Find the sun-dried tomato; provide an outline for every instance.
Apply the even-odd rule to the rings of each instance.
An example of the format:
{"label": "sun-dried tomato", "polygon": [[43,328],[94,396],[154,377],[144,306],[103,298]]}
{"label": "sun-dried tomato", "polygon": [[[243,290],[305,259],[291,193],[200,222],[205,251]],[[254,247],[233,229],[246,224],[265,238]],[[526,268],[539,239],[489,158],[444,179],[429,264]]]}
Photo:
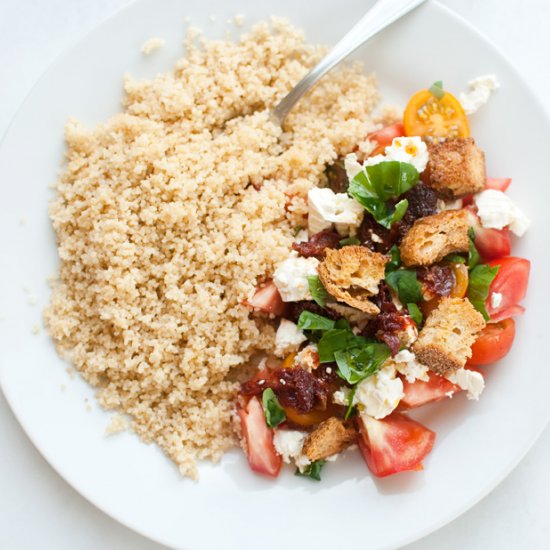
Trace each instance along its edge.
{"label": "sun-dried tomato", "polygon": [[315,257],[319,259],[324,258],[326,249],[329,248],[336,248],[341,238],[341,236],[333,230],[327,229],[310,236],[308,241],[292,244],[292,248],[304,257]]}
{"label": "sun-dried tomato", "polygon": [[456,279],[452,267],[447,265],[434,265],[429,267],[425,266],[417,268],[417,277],[423,287],[423,290],[430,295],[445,297],[449,296],[456,282]]}
{"label": "sun-dried tomato", "polygon": [[253,379],[241,384],[239,394],[247,396],[261,395],[266,388],[272,389],[283,407],[291,407],[302,413],[307,413],[313,410],[325,410],[330,401],[331,389],[334,384],[336,375],[336,368],[329,369],[324,365],[311,372],[301,368],[281,368],[271,371],[262,371],[261,376],[256,375]]}

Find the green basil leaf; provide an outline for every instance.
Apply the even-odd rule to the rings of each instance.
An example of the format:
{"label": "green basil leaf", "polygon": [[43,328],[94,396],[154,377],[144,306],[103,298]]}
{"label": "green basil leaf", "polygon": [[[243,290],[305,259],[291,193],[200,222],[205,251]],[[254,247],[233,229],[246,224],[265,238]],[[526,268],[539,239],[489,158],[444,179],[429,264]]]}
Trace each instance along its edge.
{"label": "green basil leaf", "polygon": [[385,280],[392,290],[398,294],[399,298],[402,303],[417,303],[423,300],[421,285],[417,279],[416,270],[400,269],[399,270],[393,271],[387,274]]}
{"label": "green basil leaf", "polygon": [[469,281],[467,295],[468,298],[472,304],[483,316],[485,320],[489,320],[489,316],[487,312],[485,304],[489,294],[489,289],[491,284],[498,272],[500,266],[496,266],[492,268],[487,265],[483,264],[474,267],[469,274]]}
{"label": "green basil leaf", "polygon": [[360,245],[361,241],[356,237],[349,237],[339,241],[340,246],[345,247],[343,246],[356,245]]}
{"label": "green basil leaf", "polygon": [[466,259],[462,256],[458,254],[448,254],[443,260],[451,263],[455,263],[466,264]]}
{"label": "green basil leaf", "polygon": [[335,322],[332,320],[320,315],[307,311],[303,311],[300,315],[297,325],[300,329],[307,330],[321,330],[326,331],[334,328]]}
{"label": "green basil leaf", "polygon": [[386,264],[385,268],[385,272],[386,276],[390,273],[396,270],[400,267],[401,263],[400,254],[400,250],[397,245],[393,245],[389,251],[390,261]]}
{"label": "green basil leaf", "polygon": [[269,427],[273,428],[285,421],[286,417],[284,409],[281,406],[275,394],[271,388],[267,388],[263,391],[262,400],[266,423]]}
{"label": "green basil leaf", "polygon": [[337,374],[351,385],[354,385],[371,376],[377,372],[381,366],[391,354],[388,345],[381,343],[368,343],[361,348],[357,348],[345,350],[339,350],[334,353],[335,360],[338,366],[338,370]]}
{"label": "green basil leaf", "polygon": [[409,204],[407,199],[404,199],[396,204],[394,209],[390,209],[386,216],[377,220],[379,224],[388,229],[390,229],[393,224],[394,223],[401,220],[405,214]]}
{"label": "green basil leaf", "polygon": [[364,346],[368,341],[364,338],[356,335],[348,328],[335,328],[335,329],[324,332],[318,343],[318,351],[321,364],[335,361],[335,352],[342,350]]}
{"label": "green basil leaf", "polygon": [[307,276],[309,291],[313,299],[319,306],[323,307],[326,305],[326,301],[328,294],[326,290],[320,280],[318,276]]}
{"label": "green basil leaf", "polygon": [[423,315],[420,309],[417,304],[413,303],[408,303],[407,306],[409,313],[410,316],[415,323],[416,325],[420,325],[422,323],[423,319]]}
{"label": "green basil leaf", "polygon": [[349,331],[351,331],[351,326],[348,320],[343,317],[335,321],[335,325],[334,328],[337,329],[345,329]]}
{"label": "green basil leaf", "polygon": [[474,228],[470,227],[468,232],[469,238],[468,269],[470,270],[474,269],[478,264],[480,260],[480,256],[478,251],[475,245],[475,233]]}
{"label": "green basil leaf", "polygon": [[373,216],[375,220],[386,228],[390,228],[393,223],[403,218],[408,206],[408,201],[402,199],[394,208],[388,205],[388,200],[397,198],[417,184],[419,179],[418,171],[412,164],[395,161],[385,161],[375,165],[366,167],[351,180],[348,190],[349,194],[354,198]]}
{"label": "green basil leaf", "polygon": [[326,462],[325,460],[317,460],[308,465],[306,469],[302,472],[298,469],[296,470],[295,475],[303,477],[308,477],[313,480],[321,481],[320,473],[322,469]]}
{"label": "green basil leaf", "polygon": [[430,86],[428,90],[432,95],[438,99],[442,99],[445,94],[445,92],[443,88],[443,82],[441,81],[436,81]]}
{"label": "green basil leaf", "polygon": [[348,420],[356,410],[355,405],[354,407],[353,400],[358,386],[354,386],[351,390],[348,396],[348,407],[345,416],[344,420]]}

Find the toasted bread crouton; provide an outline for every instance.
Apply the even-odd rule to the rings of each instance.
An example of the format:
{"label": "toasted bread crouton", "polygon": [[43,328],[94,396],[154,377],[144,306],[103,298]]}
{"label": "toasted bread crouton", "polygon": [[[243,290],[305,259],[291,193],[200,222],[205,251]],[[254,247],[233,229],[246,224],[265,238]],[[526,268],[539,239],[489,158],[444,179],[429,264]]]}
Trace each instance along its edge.
{"label": "toasted bread crouton", "polygon": [[336,454],[342,451],[356,440],[357,432],[352,428],[348,428],[343,422],[335,417],[331,417],[322,423],[311,433],[306,438],[301,452],[311,461],[321,460]]}
{"label": "toasted bread crouton", "polygon": [[400,246],[401,260],[406,266],[417,265],[430,265],[441,260],[447,255],[451,253],[468,251],[469,246],[468,231],[468,218],[466,210],[449,210],[417,220],[404,237]]}
{"label": "toasted bread crouton", "polygon": [[386,256],[372,251],[365,247],[357,246],[347,246],[339,250],[327,249],[325,258],[318,268],[319,278],[326,289],[334,298],[371,315],[376,315],[379,311],[378,307],[367,298],[378,293],[378,285],[384,277],[385,264],[389,261]]}
{"label": "toasted bread crouton", "polygon": [[472,356],[471,347],[477,335],[486,325],[484,318],[466,298],[443,298],[437,308],[430,313],[412,348],[419,362],[425,365],[438,374],[445,375],[465,366],[467,359]]}
{"label": "toasted bread crouton", "polygon": [[427,184],[444,195],[457,198],[469,194],[478,192],[484,189],[486,183],[485,160],[484,154],[475,144],[473,138],[454,138],[440,142],[430,143],[428,148],[429,154],[429,160],[424,177]]}

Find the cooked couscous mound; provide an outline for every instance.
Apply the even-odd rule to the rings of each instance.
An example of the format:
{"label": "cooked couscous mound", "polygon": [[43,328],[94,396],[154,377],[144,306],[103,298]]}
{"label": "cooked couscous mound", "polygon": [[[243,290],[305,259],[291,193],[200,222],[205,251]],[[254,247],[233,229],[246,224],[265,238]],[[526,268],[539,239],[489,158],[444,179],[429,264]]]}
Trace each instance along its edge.
{"label": "cooked couscous mound", "polygon": [[236,384],[225,380],[230,370],[247,362],[254,351],[274,349],[274,331],[268,320],[252,316],[243,302],[253,294],[256,284],[288,255],[295,227],[305,222],[307,189],[323,183],[325,164],[350,151],[372,126],[369,115],[377,99],[373,78],[363,75],[358,67],[350,67],[329,76],[289,115],[285,133],[269,122],[267,112],[321,56],[324,50],[306,44],[301,33],[282,21],[258,25],[238,42],[214,41],[188,47],[188,57],[179,61],[173,71],[142,82],[126,79],[124,111],[91,130],[72,120],[66,126],[68,159],[50,210],[61,259],[60,274],[45,318],[58,348],[97,390],[102,406],[131,416],[133,428],[145,441],[154,441],[176,462],[184,475],[197,477],[196,458],[218,459],[235,441],[231,425]]}

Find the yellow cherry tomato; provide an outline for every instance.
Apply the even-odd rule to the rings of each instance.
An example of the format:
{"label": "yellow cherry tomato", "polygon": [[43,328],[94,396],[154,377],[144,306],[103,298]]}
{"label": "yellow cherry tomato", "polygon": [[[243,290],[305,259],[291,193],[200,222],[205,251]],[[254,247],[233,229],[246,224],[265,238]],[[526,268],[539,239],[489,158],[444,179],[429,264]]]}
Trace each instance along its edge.
{"label": "yellow cherry tomato", "polygon": [[421,90],[412,96],[404,112],[404,127],[406,136],[420,136],[429,139],[468,137],[470,133],[469,124],[465,113],[457,98],[449,92],[442,91],[442,95],[439,99],[428,90]]}

